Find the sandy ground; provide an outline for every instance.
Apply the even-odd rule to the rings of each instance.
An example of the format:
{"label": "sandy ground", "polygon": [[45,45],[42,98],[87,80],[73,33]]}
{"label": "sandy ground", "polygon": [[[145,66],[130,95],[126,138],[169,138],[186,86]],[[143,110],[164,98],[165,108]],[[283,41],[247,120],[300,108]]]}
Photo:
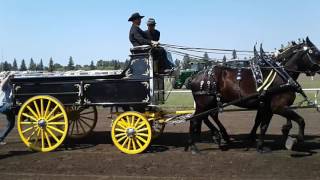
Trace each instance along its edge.
{"label": "sandy ground", "polygon": [[[320,113],[312,109],[298,110],[306,120],[306,138],[305,142],[295,147],[294,151],[284,150],[280,135],[281,127],[286,121],[282,118],[275,116],[268,131],[267,144],[274,152],[267,154],[258,154],[253,146],[249,151],[243,141],[245,136],[249,131],[253,123],[255,112],[230,112],[222,114],[221,119],[234,140],[231,144],[220,149],[214,144],[207,141],[209,137],[205,127],[203,127],[203,142],[198,144],[201,151],[201,155],[193,155],[189,152],[184,152],[184,147],[188,134],[188,123],[167,126],[165,134],[153,142],[147,152],[137,155],[127,155],[122,153],[113,146],[110,137],[110,121],[106,110],[99,109],[99,121],[94,133],[90,136],[82,140],[72,142],[72,149],[64,146],[53,152],[47,153],[36,153],[27,149],[20,139],[16,129],[10,134],[7,140],[8,144],[0,147],[0,179],[44,179],[48,180],[55,179],[75,179],[79,180],[86,179],[320,179]],[[4,116],[0,116],[0,126],[3,126]],[[297,127],[294,126],[292,133],[297,133]]]}

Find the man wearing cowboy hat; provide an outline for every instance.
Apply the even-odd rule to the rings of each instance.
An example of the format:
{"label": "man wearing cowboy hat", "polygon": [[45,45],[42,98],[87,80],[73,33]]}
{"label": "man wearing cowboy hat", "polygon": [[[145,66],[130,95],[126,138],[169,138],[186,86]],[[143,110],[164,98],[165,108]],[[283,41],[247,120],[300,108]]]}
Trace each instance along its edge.
{"label": "man wearing cowboy hat", "polygon": [[132,25],[129,34],[129,39],[133,46],[150,45],[151,45],[155,46],[159,44],[158,42],[148,39],[145,33],[140,29],[141,19],[145,16],[142,16],[138,13],[133,13],[129,19],[127,20],[132,22]]}
{"label": "man wearing cowboy hat", "polygon": [[147,22],[148,30],[145,31],[145,33],[148,38],[149,39],[155,41],[159,41],[160,37],[160,33],[159,31],[155,29],[156,23],[155,19],[153,18],[149,18]]}

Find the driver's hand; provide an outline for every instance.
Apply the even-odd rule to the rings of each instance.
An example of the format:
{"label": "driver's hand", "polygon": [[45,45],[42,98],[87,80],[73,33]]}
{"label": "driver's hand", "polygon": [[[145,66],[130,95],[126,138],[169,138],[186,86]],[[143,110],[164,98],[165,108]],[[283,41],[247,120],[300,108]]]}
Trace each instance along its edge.
{"label": "driver's hand", "polygon": [[154,47],[160,46],[158,45],[161,44],[157,41],[151,41],[151,45]]}

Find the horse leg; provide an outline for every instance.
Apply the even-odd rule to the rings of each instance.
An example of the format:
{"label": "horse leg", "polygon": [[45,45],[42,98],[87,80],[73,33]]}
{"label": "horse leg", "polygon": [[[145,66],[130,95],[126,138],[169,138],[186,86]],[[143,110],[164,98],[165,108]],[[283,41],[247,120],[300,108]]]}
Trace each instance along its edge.
{"label": "horse leg", "polygon": [[271,111],[260,110],[264,112],[263,113],[259,113],[259,117],[256,118],[261,118],[260,132],[260,136],[257,145],[257,151],[261,153],[264,153],[271,152],[271,149],[267,147],[264,146],[264,141],[266,133],[267,130],[270,123],[271,119],[273,115]]}
{"label": "horse leg", "polygon": [[195,119],[190,120],[189,137],[189,138],[186,148],[185,146],[185,150],[186,152],[189,148],[190,147],[192,154],[199,154],[200,152],[195,143],[200,140],[201,130],[202,119],[197,118]]}
{"label": "horse leg", "polygon": [[286,127],[281,130],[286,134],[283,134],[287,136],[286,147],[286,148],[290,150],[296,142],[296,140],[288,136],[289,132],[292,127],[291,121],[290,120],[294,121],[298,124],[299,128],[298,139],[299,141],[303,142],[304,138],[305,121],[304,120],[301,116],[291,109],[287,107],[285,108],[284,108],[280,111],[275,113],[287,118],[287,124],[285,125]]}
{"label": "horse leg", "polygon": [[255,119],[254,126],[253,126],[249,135],[247,139],[248,139],[248,141],[250,144],[255,143],[257,135],[257,133],[256,133],[259,126],[261,125],[263,113],[261,109],[258,109],[257,112]]}
{"label": "horse leg", "polygon": [[209,129],[210,129],[213,142],[214,143],[219,145],[220,147],[221,143],[221,136],[219,131],[211,122],[211,121],[207,118],[203,120],[205,124],[206,124]]}
{"label": "horse leg", "polygon": [[218,115],[218,113],[213,113],[210,115],[217,125],[219,127],[220,131],[221,134],[223,139],[226,143],[230,143],[230,137],[222,123],[220,121]]}

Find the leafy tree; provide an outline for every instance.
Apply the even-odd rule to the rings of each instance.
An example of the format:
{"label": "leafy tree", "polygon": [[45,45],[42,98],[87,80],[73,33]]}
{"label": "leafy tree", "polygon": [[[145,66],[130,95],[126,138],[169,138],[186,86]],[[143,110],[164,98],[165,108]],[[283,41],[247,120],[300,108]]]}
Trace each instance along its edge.
{"label": "leafy tree", "polygon": [[58,64],[60,63],[56,63],[53,65],[53,69],[56,71],[61,71],[65,70],[63,66],[64,65]]}
{"label": "leafy tree", "polygon": [[29,69],[31,71],[35,71],[37,68],[37,66],[34,61],[32,57],[30,60]]}
{"label": "leafy tree", "polygon": [[43,71],[44,70],[43,61],[41,58],[39,63],[40,64],[38,64],[36,69],[39,71]]}
{"label": "leafy tree", "polygon": [[70,56],[69,59],[69,61],[67,66],[67,70],[75,70],[75,67],[74,62],[72,56]]}
{"label": "leafy tree", "polygon": [[16,61],[15,57],[12,65],[12,69],[13,71],[17,71],[18,70],[17,59]]}
{"label": "leafy tree", "polygon": [[22,59],[20,67],[20,71],[26,71],[27,69],[26,64],[24,59]]}
{"label": "leafy tree", "polygon": [[96,69],[96,68],[93,61],[91,61],[90,66],[90,70],[92,70]]}
{"label": "leafy tree", "polygon": [[182,65],[183,69],[190,69],[191,67],[191,63],[190,65],[191,60],[188,54],[186,54],[183,58],[183,64]]}
{"label": "leafy tree", "polygon": [[48,70],[49,72],[53,72],[55,69],[54,68],[54,64],[52,56],[49,61]]}

